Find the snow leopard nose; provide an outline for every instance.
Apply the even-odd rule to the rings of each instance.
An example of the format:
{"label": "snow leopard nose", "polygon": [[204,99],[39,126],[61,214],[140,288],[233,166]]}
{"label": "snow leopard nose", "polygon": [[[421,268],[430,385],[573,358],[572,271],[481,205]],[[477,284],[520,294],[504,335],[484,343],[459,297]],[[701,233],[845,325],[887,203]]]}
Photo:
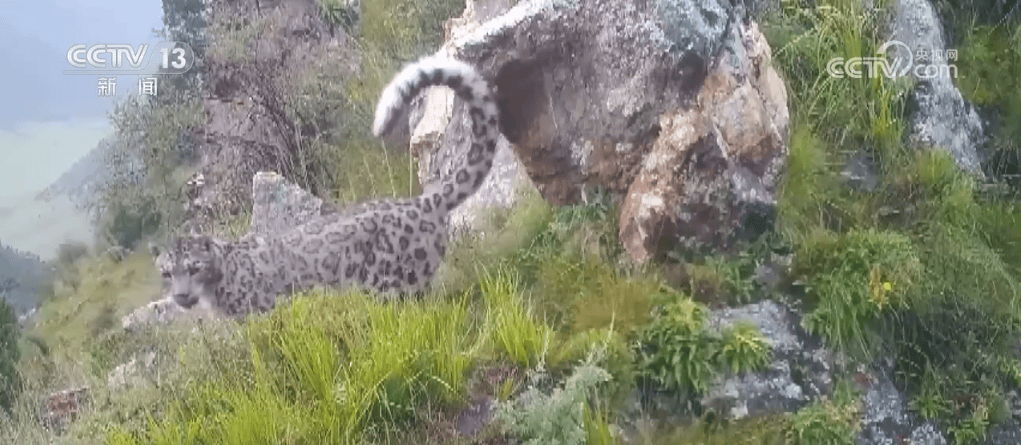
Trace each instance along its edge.
{"label": "snow leopard nose", "polygon": [[172,296],[176,303],[186,309],[189,309],[197,303],[198,299],[193,297],[187,293],[177,293]]}

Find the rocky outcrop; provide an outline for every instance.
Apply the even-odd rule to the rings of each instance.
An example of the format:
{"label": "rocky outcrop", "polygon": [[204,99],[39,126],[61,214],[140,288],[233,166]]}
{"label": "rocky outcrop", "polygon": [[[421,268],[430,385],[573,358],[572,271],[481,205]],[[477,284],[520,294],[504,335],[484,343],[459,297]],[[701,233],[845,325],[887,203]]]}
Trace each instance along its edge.
{"label": "rocky outcrop", "polygon": [[90,395],[89,386],[80,387],[51,393],[46,399],[38,414],[40,419],[40,423],[49,429],[55,431],[64,431],[68,424],[77,418],[79,413],[83,410],[90,400]]}
{"label": "rocky outcrop", "polygon": [[727,308],[711,311],[708,318],[708,325],[712,331],[718,332],[739,322],[751,323],[760,331],[771,349],[772,358],[764,371],[739,375],[723,375],[701,398],[702,406],[730,419],[738,419],[785,412],[792,412],[823,396],[831,394],[834,381],[834,354],[822,346],[819,340],[808,335],[799,325],[800,318],[783,306],[769,299],[758,303],[736,308]]}
{"label": "rocky outcrop", "polygon": [[205,90],[203,105],[205,116],[199,153],[204,183],[199,194],[192,202],[198,206],[191,213],[199,227],[209,227],[209,221],[250,207],[248,184],[255,172],[266,170],[278,171],[293,177],[303,177],[291,171],[305,164],[303,143],[315,138],[337,125],[332,116],[294,116],[295,106],[291,92],[302,87],[311,74],[319,71],[342,76],[358,66],[352,44],[342,29],[330,26],[323,18],[324,14],[346,14],[353,2],[343,2],[338,9],[325,10],[315,0],[284,0],[264,1],[240,0],[229,2],[212,2],[209,14],[210,32],[218,38],[217,44],[210,47],[204,60]]}
{"label": "rocky outcrop", "polygon": [[144,326],[163,325],[169,324],[178,319],[199,316],[199,311],[189,311],[182,308],[168,296],[155,301],[151,302],[144,306],[138,308],[129,314],[122,318],[122,328],[128,331],[134,331]]}
{"label": "rocky outcrop", "polygon": [[860,445],[875,445],[895,443],[920,443],[938,445],[944,445],[948,443],[941,429],[932,421],[927,421],[908,410],[906,397],[894,385],[888,376],[893,364],[888,361],[877,371],[858,375],[858,380],[865,390],[862,400],[862,410],[861,429],[856,438],[856,443]]}
{"label": "rocky outcrop", "polygon": [[624,246],[636,260],[643,261],[663,253],[678,241],[692,249],[702,244],[724,250],[741,237],[756,235],[768,229],[775,203],[775,190],[787,153],[786,140],[788,116],[786,91],[776,72],[770,67],[770,49],[754,23],[733,26],[730,31],[735,34],[718,57],[716,68],[707,75],[693,108],[660,117],[660,134],[630,187],[622,207],[620,235]]}
{"label": "rocky outcrop", "polygon": [[[894,5],[891,39],[907,46],[891,45],[890,51],[897,66],[911,66],[908,72],[917,83],[911,95],[912,111],[908,128],[908,140],[915,145],[927,149],[947,149],[961,168],[974,174],[982,176],[980,167],[983,155],[981,149],[985,141],[982,121],[971,103],[963,99],[953,82],[953,76],[957,71],[943,70],[954,63],[945,56],[947,47],[939,18],[929,0],[897,0]],[[944,55],[936,59],[936,51]]]}
{"label": "rocky outcrop", "polygon": [[[634,3],[605,0],[537,0],[525,2],[480,25],[480,16],[493,15],[500,2],[470,3],[464,16],[448,23],[448,40],[440,52],[463,59],[481,69],[499,87],[502,129],[525,173],[550,203],[558,204],[578,203],[586,186],[601,186],[625,200],[621,218],[621,236],[630,255],[643,262],[678,241],[695,241],[725,248],[740,236],[750,221],[768,220],[773,204],[775,183],[786,154],[787,111],[784,85],[769,66],[769,48],[754,24],[744,21],[744,7],[733,7],[730,2],[670,0]],[[415,150],[423,161],[422,181],[442,175],[467,149],[467,124],[462,105],[447,93],[430,93],[424,101],[422,117],[411,114]],[[492,181],[508,181],[517,167],[510,155],[498,167]],[[511,186],[497,192],[478,194],[480,200],[493,201],[492,196],[510,196]]]}
{"label": "rocky outcrop", "polygon": [[252,178],[252,198],[253,202],[251,228],[248,236],[264,236],[275,233],[280,233],[296,226],[314,217],[328,214],[336,211],[334,207],[289,181],[279,174],[274,172],[258,172]]}

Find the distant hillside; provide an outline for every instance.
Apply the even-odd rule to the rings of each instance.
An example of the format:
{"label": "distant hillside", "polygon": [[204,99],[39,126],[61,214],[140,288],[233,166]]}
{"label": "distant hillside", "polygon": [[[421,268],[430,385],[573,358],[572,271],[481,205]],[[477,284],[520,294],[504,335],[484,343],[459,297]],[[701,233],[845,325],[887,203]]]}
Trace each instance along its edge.
{"label": "distant hillside", "polygon": [[37,305],[39,289],[50,277],[48,265],[41,260],[38,256],[31,253],[23,252],[7,246],[0,239],[0,283],[4,283],[9,279],[17,280],[18,286],[7,292],[5,296],[20,315]]}
{"label": "distant hillside", "polygon": [[90,244],[94,241],[94,225],[86,209],[99,198],[99,194],[111,176],[109,157],[116,152],[118,139],[113,135],[105,138],[47,188],[34,195],[7,197],[0,201],[0,238],[6,245],[23,252],[30,252],[46,260],[53,259],[58,245],[69,241],[78,241]]}
{"label": "distant hillside", "polygon": [[68,196],[77,207],[84,207],[91,203],[98,197],[97,193],[103,186],[110,176],[108,157],[116,150],[117,139],[114,134],[101,140],[97,146],[75,164],[44,191],[42,196],[47,199],[62,194]]}

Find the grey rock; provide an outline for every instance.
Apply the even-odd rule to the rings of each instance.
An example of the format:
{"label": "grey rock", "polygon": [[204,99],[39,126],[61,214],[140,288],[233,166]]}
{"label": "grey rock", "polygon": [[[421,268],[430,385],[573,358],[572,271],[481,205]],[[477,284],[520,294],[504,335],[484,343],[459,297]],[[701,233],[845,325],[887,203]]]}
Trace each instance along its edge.
{"label": "grey rock", "polygon": [[[983,156],[981,149],[986,140],[981,119],[972,104],[964,99],[953,83],[952,76],[957,70],[947,68],[953,65],[953,60],[910,61],[906,50],[898,44],[890,47],[893,62],[903,64],[914,63],[908,72],[917,83],[911,97],[915,109],[910,119],[908,139],[917,147],[947,149],[961,168],[978,176],[983,176],[980,168]],[[891,39],[901,42],[910,49],[910,56],[917,56],[921,50],[931,55],[935,51],[945,52],[947,48],[941,23],[931,3],[927,0],[897,0],[895,4]],[[950,70],[933,76],[926,75],[925,69]]]}
{"label": "grey rock", "polygon": [[848,184],[853,188],[857,190],[869,192],[875,191],[879,182],[879,178],[876,165],[871,155],[864,152],[858,152],[851,156],[846,163],[841,175]]}
{"label": "grey rock", "polygon": [[772,358],[765,370],[742,375],[724,374],[706,391],[701,400],[702,406],[730,419],[738,419],[776,413],[791,412],[831,392],[833,384],[834,355],[799,327],[799,317],[784,306],[770,299],[757,303],[735,308],[725,308],[711,311],[708,317],[708,326],[711,331],[719,333],[739,322],[750,323],[758,328],[771,348]]}
{"label": "grey rock", "polygon": [[984,445],[1015,445],[1021,443],[1021,424],[1015,417],[1000,424],[993,425],[987,434],[985,439],[980,443]]}
{"label": "grey rock", "polygon": [[884,360],[878,370],[867,374],[864,379],[867,383],[865,392],[862,398],[862,410],[861,429],[855,439],[858,445],[892,445],[904,443],[905,439],[910,439],[911,443],[944,445],[948,442],[941,429],[931,421],[922,419],[908,409],[907,400],[903,393],[895,387],[888,374],[893,367],[892,360]]}
{"label": "grey rock", "polygon": [[253,202],[251,228],[248,236],[266,236],[276,233],[280,233],[318,216],[334,213],[335,208],[275,172],[258,172],[252,178],[252,192]]}

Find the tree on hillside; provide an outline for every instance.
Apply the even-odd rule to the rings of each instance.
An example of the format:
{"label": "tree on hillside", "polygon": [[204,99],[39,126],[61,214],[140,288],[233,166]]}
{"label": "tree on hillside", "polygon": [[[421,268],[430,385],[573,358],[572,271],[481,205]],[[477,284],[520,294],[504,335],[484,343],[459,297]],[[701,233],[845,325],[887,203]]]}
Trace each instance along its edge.
{"label": "tree on hillside", "polygon": [[17,282],[5,282],[0,290],[0,406],[9,413],[13,404],[21,390],[21,380],[16,367],[20,354],[18,347],[18,341],[19,333],[18,320],[13,307],[8,302],[5,296],[8,285],[16,288]]}
{"label": "tree on hillside", "polygon": [[110,117],[116,129],[118,143],[106,159],[111,168],[111,176],[100,193],[101,197],[91,210],[98,223],[100,241],[131,249],[137,240],[155,232],[161,224],[173,225],[179,221],[181,210],[180,182],[173,177],[176,168],[193,156],[197,132],[204,121],[201,99],[203,65],[202,60],[206,46],[206,0],[163,0],[164,29],[156,31],[157,35],[169,41],[186,43],[194,52],[195,60],[191,70],[182,74],[160,74],[158,82],[158,94],[153,97],[132,97],[118,104]]}

